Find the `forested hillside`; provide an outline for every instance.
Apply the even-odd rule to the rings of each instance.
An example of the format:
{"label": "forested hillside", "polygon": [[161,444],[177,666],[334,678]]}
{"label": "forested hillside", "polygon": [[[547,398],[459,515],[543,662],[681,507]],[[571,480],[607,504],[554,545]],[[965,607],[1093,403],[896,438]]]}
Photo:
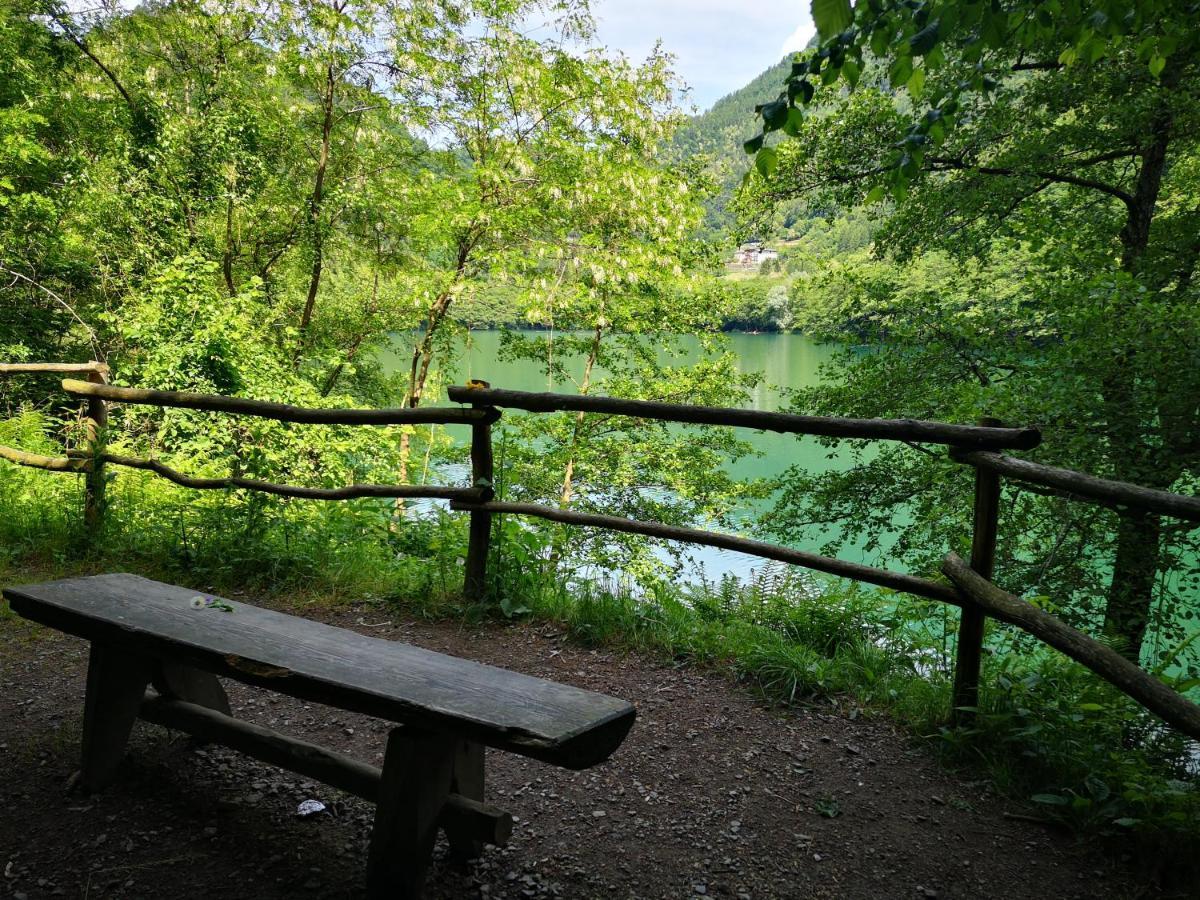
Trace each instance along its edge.
{"label": "forested hillside", "polygon": [[737,222],[729,207],[734,193],[753,164],[753,159],[747,156],[742,145],[756,127],[755,107],[774,94],[790,70],[790,56],[785,58],[766,70],[745,86],[720,99],[708,110],[689,118],[680,126],[672,142],[672,149],[682,159],[700,162],[716,183],[715,195],[706,202],[705,227],[708,233],[715,237],[727,238]]}

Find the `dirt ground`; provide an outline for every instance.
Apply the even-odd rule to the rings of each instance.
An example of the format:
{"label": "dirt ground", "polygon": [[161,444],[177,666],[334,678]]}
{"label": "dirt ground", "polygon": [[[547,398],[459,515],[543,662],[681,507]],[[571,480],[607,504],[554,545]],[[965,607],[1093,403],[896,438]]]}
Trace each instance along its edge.
{"label": "dirt ground", "polygon": [[[489,750],[487,800],[518,817],[509,847],[490,848],[464,871],[450,867],[442,841],[427,880],[429,897],[510,898],[1075,898],[1148,896],[1125,863],[1041,825],[1006,816],[1020,812],[971,782],[947,773],[885,720],[807,709],[770,709],[721,675],[575,646],[548,625],[470,627],[409,621],[375,607],[294,610],[362,631],[616,695],[637,704],[639,717],[627,741],[607,763],[586,772],[571,772]],[[361,896],[372,805],[214,745],[196,748],[185,737],[138,723],[121,781],[103,794],[86,797],[65,790],[77,759],[87,648],[81,641],[11,618],[0,622],[0,895],[16,898],[337,898]],[[334,748],[380,765],[387,723],[229,683],[236,715]],[[323,802],[327,811],[301,818],[296,807],[308,798]]]}

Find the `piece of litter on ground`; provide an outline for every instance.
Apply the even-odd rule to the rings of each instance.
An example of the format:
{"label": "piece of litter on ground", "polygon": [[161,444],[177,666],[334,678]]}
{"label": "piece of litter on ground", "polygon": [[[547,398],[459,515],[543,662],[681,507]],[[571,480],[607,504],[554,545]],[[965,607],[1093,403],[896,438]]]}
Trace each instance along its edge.
{"label": "piece of litter on ground", "polygon": [[310,799],[300,803],[297,809],[298,816],[307,817],[325,811],[326,807],[321,801]]}

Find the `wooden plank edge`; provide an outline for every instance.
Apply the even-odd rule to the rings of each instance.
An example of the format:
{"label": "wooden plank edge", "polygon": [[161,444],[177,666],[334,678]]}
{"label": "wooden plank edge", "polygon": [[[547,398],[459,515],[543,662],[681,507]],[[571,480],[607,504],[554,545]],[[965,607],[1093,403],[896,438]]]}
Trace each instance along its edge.
{"label": "wooden plank edge", "polygon": [[693,528],[627,519],[622,517],[578,512],[529,503],[492,502],[474,504],[451,501],[451,509],[462,511],[483,511],[499,514],[529,515],[565,524],[599,528],[721,548],[796,565],[817,571],[908,593],[957,606],[964,606],[964,599],[952,587],[923,578],[814,554],[756,540]]}
{"label": "wooden plank edge", "polygon": [[92,383],[75,379],[64,379],[61,386],[70,395],[84,397],[97,397],[114,402],[189,409],[212,412],[237,414],[303,424],[348,425],[447,424],[468,424],[495,419],[499,414],[496,410],[452,407],[434,407],[369,409],[310,408],[272,402],[210,394],[139,389]]}
{"label": "wooden plank edge", "polygon": [[[226,746],[255,758],[317,780],[372,802],[377,802],[382,775],[380,769],[324,747],[184,701],[147,694],[140,707],[139,717],[146,721]],[[512,831],[512,815],[485,803],[451,793],[439,816],[439,827],[467,832],[472,838],[503,847]]]}
{"label": "wooden plank edge", "polygon": [[541,413],[563,411],[602,413],[685,423],[748,428],[786,433],[857,439],[879,439],[919,443],[938,443],[981,449],[1032,449],[1041,443],[1041,432],[1037,429],[953,424],[911,419],[867,419],[810,416],[722,407],[710,407],[589,395],[584,396],[517,391],[465,386],[450,386],[448,390],[449,399],[457,403],[486,404]]}
{"label": "wooden plank edge", "polygon": [[1111,648],[1070,626],[1050,614],[1003,590],[974,571],[953,551],[944,558],[942,570],[962,592],[992,616],[1020,628],[1084,666],[1172,726],[1191,738],[1200,740],[1200,705],[1194,704],[1152,675],[1146,672]]}
{"label": "wooden plank edge", "polygon": [[516,729],[505,729],[447,714],[438,713],[390,696],[370,693],[337,683],[274,667],[270,663],[229,655],[158,636],[153,632],[132,625],[96,619],[24,592],[19,584],[3,588],[2,593],[13,611],[29,620],[90,641],[97,641],[156,658],[163,658],[292,697],[435,732],[450,732],[477,743],[565,768],[579,769],[603,760],[618,745],[633,722],[623,725],[620,717],[629,716],[632,707],[620,709],[602,723],[594,737],[595,749],[588,749],[585,730],[554,739]]}
{"label": "wooden plank edge", "polygon": [[617,710],[604,720],[594,722],[572,734],[564,737],[555,748],[553,754],[543,754],[538,747],[531,747],[528,754],[531,758],[540,759],[568,769],[577,771],[587,769],[605,761],[621,746],[636,720],[637,712],[633,704],[625,704],[624,708]]}
{"label": "wooden plank edge", "polygon": [[1053,488],[1067,496],[1094,501],[1100,505],[1131,508],[1181,519],[1200,522],[1200,498],[1140,486],[1130,483],[1102,478],[1078,471],[1046,465],[991,452],[951,450],[949,455],[956,461],[992,471],[1020,481]]}

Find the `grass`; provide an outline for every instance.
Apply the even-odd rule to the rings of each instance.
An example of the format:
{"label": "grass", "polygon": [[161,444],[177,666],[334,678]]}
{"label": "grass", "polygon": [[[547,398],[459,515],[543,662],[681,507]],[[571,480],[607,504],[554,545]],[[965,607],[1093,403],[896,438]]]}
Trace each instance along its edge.
{"label": "grass", "polygon": [[[410,615],[473,621],[522,617],[555,622],[581,644],[621,648],[681,664],[721,669],[763,697],[781,704],[819,703],[891,717],[938,752],[946,763],[986,777],[1002,795],[1030,803],[1035,815],[1083,834],[1114,839],[1124,852],[1139,853],[1157,867],[1156,877],[1200,875],[1200,798],[1187,744],[1089,672],[1048,651],[1030,655],[1002,629],[991,634],[977,719],[972,729],[947,730],[953,617],[934,604],[812,579],[786,567],[766,567],[751,585],[661,583],[645,589],[577,577],[566,582],[543,571],[541,544],[527,531],[511,527],[499,533],[491,566],[493,603],[469,605],[460,596],[465,536],[463,518],[440,515],[394,520],[390,508],[368,500],[333,504],[184,491],[138,475],[124,476],[113,486],[104,534],[84,542],[78,488],[72,476],[41,478],[21,474],[0,478],[0,577],[6,582],[123,569],[220,593],[284,596],[295,602],[337,604],[351,599],[395,606]],[[0,603],[0,629],[17,626],[10,611]]]}
{"label": "grass", "polygon": [[147,473],[126,473],[110,484],[103,532],[89,536],[84,527],[78,476],[45,476],[20,472],[0,478],[0,506],[7,511],[0,523],[0,578],[11,581],[126,569],[204,590],[315,598],[332,604],[349,599],[409,600],[437,605],[458,594],[461,586],[456,559],[465,551],[465,524],[448,514],[422,518],[417,528],[394,516],[390,501],[360,500],[337,503],[285,500],[238,492],[200,492],[177,488]]}
{"label": "grass", "polygon": [[641,594],[622,586],[584,581],[565,587],[547,582],[534,590],[525,567],[519,586],[529,616],[558,623],[576,640],[589,645],[622,648],[676,662],[722,669],[762,696],[781,704],[820,703],[893,718],[938,754],[944,764],[987,779],[1002,796],[1029,804],[1031,816],[1088,837],[1112,840],[1116,851],[1142,859],[1150,876],[1168,889],[1185,888],[1200,871],[1200,795],[1193,747],[1090,672],[1053,652],[1021,653],[1003,630],[992,633],[979,704],[973,727],[953,730],[945,726],[950,706],[952,646],[926,603],[898,603],[898,596],[809,582],[793,576],[775,584],[672,586]]}

